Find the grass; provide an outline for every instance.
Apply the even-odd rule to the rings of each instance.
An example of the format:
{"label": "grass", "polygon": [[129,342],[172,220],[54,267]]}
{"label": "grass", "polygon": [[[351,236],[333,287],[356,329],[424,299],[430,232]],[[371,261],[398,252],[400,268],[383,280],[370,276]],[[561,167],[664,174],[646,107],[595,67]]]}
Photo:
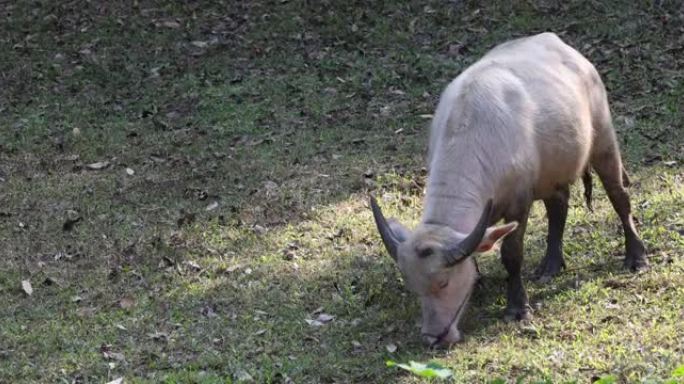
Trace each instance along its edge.
{"label": "grass", "polygon": [[[663,382],[684,360],[684,218],[683,47],[684,12],[676,1],[518,2],[483,6],[475,2],[344,2],[338,1],[168,2],[143,0],[135,2],[2,2],[0,80],[0,298],[0,382],[104,382],[120,377],[132,383],[216,383],[251,379],[256,382],[419,382],[423,380],[386,367],[385,360],[436,361],[453,370],[455,382],[538,382],[585,382],[610,374],[619,382]],[[635,276],[621,269],[622,239],[618,221],[602,191],[596,193],[594,214],[586,211],[575,189],[566,234],[567,271],[547,285],[526,284],[537,315],[529,326],[502,323],[504,272],[494,253],[478,260],[485,277],[464,322],[468,341],[447,352],[428,352],[419,342],[416,324],[420,312],[376,235],[365,200],[370,190],[383,197],[386,212],[414,225],[420,214],[427,121],[445,84],[497,42],[546,30],[555,31],[595,62],[608,87],[623,154],[634,183],[630,193],[653,269]],[[525,271],[529,274],[542,256],[546,228],[543,209],[535,205],[528,233]],[[335,318],[319,327],[307,324],[322,312]],[[22,292],[21,280],[30,280],[33,295]],[[87,165],[107,161],[107,168],[92,171]]]}

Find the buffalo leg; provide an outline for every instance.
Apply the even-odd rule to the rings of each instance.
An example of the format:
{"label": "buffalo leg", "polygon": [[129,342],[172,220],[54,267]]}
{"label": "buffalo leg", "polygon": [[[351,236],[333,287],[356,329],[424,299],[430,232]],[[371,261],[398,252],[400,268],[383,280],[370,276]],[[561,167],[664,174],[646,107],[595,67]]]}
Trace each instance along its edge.
{"label": "buffalo leg", "polygon": [[624,186],[623,179],[623,169],[619,153],[616,149],[592,157],[592,166],[599,176],[611,202],[622,223],[625,239],[625,248],[626,252],[624,261],[625,267],[633,271],[637,271],[645,268],[649,265],[645,256],[646,252],[645,247],[636,230],[631,212],[631,206],[629,196]]}
{"label": "buffalo leg", "polygon": [[568,211],[569,189],[568,185],[558,189],[552,197],[544,200],[545,207],[547,212],[548,222],[547,249],[544,257],[535,272],[535,276],[538,281],[542,283],[547,282],[560,273],[565,264],[563,257],[562,247],[563,235]]}
{"label": "buffalo leg", "polygon": [[520,211],[512,215],[505,215],[505,221],[509,222],[514,220],[518,222],[518,227],[504,239],[501,249],[502,262],[508,274],[507,285],[507,306],[504,315],[505,321],[518,320],[526,320],[531,318],[531,313],[527,295],[522,281],[523,243],[531,203],[529,201]]}

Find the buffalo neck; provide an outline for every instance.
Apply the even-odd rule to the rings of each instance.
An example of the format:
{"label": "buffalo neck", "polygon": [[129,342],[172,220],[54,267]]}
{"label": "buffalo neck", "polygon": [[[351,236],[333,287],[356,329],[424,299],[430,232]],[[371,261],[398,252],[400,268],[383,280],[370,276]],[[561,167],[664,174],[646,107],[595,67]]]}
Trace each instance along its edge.
{"label": "buffalo neck", "polygon": [[[439,156],[440,161],[434,161],[428,176],[422,222],[428,224],[445,225],[461,233],[469,233],[476,225],[481,215],[487,200],[494,197],[494,186],[485,175],[490,173],[485,160],[479,156],[451,156]],[[458,163],[461,167],[452,167]]]}

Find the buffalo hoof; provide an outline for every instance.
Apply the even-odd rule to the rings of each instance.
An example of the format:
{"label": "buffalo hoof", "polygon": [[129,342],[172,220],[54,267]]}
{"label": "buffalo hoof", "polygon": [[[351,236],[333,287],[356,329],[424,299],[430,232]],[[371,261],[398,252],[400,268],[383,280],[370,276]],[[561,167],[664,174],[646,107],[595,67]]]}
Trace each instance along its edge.
{"label": "buffalo hoof", "polygon": [[528,305],[522,308],[506,308],[504,315],[504,322],[521,321],[529,321],[533,319],[531,307]]}
{"label": "buffalo hoof", "polygon": [[649,264],[646,258],[646,253],[645,248],[641,242],[637,242],[629,247],[624,262],[624,266],[628,269],[633,272],[638,272],[646,270],[649,268]]}
{"label": "buffalo hoof", "polygon": [[566,266],[562,258],[552,257],[546,256],[540,263],[534,273],[534,280],[539,283],[543,284],[548,282],[561,273],[562,269]]}
{"label": "buffalo hoof", "polygon": [[646,258],[642,255],[641,257],[626,257],[624,261],[624,266],[628,269],[633,272],[639,272],[647,270],[649,268],[649,264]]}

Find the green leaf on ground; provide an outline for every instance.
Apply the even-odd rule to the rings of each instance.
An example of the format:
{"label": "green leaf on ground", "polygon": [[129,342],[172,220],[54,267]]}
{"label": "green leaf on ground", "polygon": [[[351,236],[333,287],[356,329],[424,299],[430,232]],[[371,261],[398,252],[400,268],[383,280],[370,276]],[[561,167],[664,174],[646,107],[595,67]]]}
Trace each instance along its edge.
{"label": "green leaf on ground", "polygon": [[438,378],[443,379],[451,377],[454,374],[451,370],[433,362],[427,364],[411,361],[407,364],[398,363],[389,359],[385,364],[389,367],[398,367],[419,376],[429,378]]}
{"label": "green leaf on ground", "polygon": [[672,372],[672,377],[675,378],[684,378],[684,364],[682,365],[681,365]]}

